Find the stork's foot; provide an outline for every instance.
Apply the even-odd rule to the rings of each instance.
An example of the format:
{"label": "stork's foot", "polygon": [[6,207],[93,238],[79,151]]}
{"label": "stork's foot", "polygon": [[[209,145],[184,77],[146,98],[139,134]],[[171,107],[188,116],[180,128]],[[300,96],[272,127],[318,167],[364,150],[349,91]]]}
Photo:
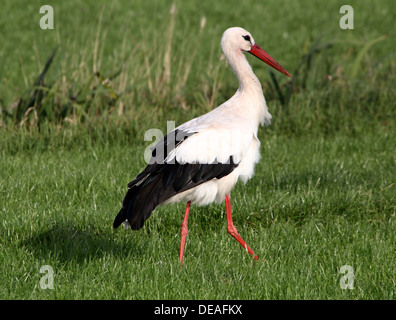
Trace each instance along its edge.
{"label": "stork's foot", "polygon": [[191,202],[187,202],[185,214],[184,219],[181,226],[181,239],[180,248],[179,263],[181,269],[182,267],[184,254],[186,237],[187,237],[188,233],[187,223]]}
{"label": "stork's foot", "polygon": [[247,252],[253,256],[255,260],[259,260],[258,256],[257,256],[242,238],[239,234],[233,223],[232,218],[231,208],[230,197],[228,194],[225,198],[226,209],[227,215],[227,229],[228,233],[232,236],[244,247]]}

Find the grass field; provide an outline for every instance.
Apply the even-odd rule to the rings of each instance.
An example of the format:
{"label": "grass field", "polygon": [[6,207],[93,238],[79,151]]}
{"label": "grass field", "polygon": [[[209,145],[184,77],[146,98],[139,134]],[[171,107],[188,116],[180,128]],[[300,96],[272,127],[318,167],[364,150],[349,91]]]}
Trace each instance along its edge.
{"label": "grass field", "polygon": [[[341,1],[257,1],[175,2],[175,12],[171,1],[53,2],[55,30],[42,30],[39,26],[41,1],[6,1],[0,13],[0,165],[0,299],[395,299],[396,277],[396,219],[395,208],[396,156],[395,103],[396,55],[395,9],[393,1],[349,1],[354,10],[354,30],[342,30],[339,25]],[[220,40],[223,31],[230,26],[242,26],[252,33],[256,41],[294,76],[292,81],[279,74],[270,74],[267,67],[258,60],[248,57],[263,87],[273,120],[271,125],[259,130],[262,157],[253,179],[245,185],[238,184],[232,194],[233,219],[238,231],[262,260],[254,261],[226,231],[225,206],[192,207],[183,270],[178,265],[179,233],[184,211],[184,204],[158,207],[140,231],[112,230],[112,222],[120,207],[127,185],[145,166],[143,152],[151,142],[143,140],[146,130],[156,127],[166,132],[166,120],[173,120],[179,124],[212,109],[230,97],[237,88],[236,78],[221,57]],[[54,272],[54,288],[45,290],[40,287],[40,267],[50,265]],[[353,289],[342,289],[340,268],[351,265],[354,275]]]}

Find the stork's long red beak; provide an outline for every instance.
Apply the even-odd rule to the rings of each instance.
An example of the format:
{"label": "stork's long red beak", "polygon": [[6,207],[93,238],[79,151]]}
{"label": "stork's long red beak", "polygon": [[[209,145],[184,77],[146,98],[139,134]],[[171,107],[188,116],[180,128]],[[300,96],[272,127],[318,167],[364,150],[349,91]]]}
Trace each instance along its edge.
{"label": "stork's long red beak", "polygon": [[290,77],[292,76],[278,63],[268,54],[261,48],[256,44],[254,44],[249,52],[250,53],[266,63],[275,69],[284,74]]}

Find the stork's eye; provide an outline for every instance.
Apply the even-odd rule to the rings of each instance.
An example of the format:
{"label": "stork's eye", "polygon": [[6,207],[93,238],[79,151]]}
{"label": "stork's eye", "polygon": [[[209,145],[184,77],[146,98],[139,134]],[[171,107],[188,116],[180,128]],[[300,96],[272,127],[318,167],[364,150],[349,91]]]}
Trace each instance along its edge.
{"label": "stork's eye", "polygon": [[250,40],[251,40],[249,35],[246,35],[242,37],[245,39],[245,40],[250,42]]}

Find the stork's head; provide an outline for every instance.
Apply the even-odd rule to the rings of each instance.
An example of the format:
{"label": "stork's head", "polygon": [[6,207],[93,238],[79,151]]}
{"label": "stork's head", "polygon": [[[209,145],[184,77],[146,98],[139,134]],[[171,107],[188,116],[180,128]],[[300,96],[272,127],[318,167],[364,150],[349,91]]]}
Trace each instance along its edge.
{"label": "stork's head", "polygon": [[227,55],[227,52],[233,52],[239,54],[243,51],[248,52],[255,56],[269,65],[280,72],[290,77],[292,76],[279,64],[268,54],[255,43],[254,39],[250,33],[246,30],[242,28],[238,27],[233,27],[226,30],[223,35],[221,41],[221,45],[224,53]]}

